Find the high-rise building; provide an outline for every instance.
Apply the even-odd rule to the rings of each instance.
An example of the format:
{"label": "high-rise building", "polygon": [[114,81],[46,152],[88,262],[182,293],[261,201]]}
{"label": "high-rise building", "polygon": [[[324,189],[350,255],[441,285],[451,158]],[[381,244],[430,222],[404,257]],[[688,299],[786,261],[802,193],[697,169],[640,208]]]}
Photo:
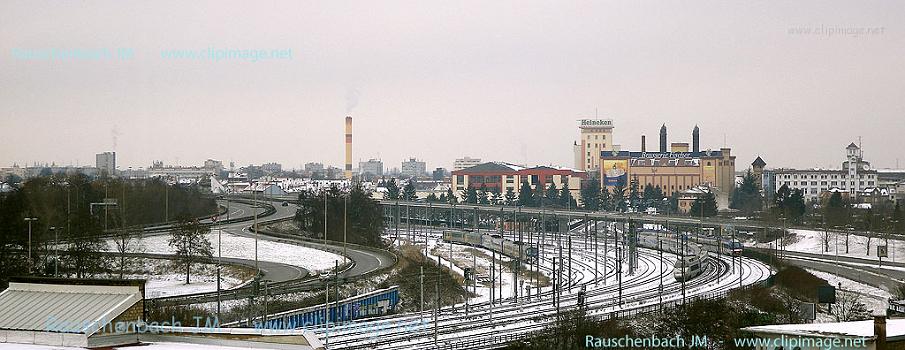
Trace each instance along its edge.
{"label": "high-rise building", "polygon": [[262,171],[267,174],[271,174],[280,173],[282,170],[282,165],[279,163],[271,162],[273,163],[266,163],[261,166]]}
{"label": "high-rise building", "polygon": [[210,159],[207,159],[204,163],[204,168],[208,169],[213,170],[218,173],[224,169],[222,161]]}
{"label": "high-rise building", "polygon": [[105,152],[96,154],[96,167],[100,175],[105,176],[110,176],[115,175],[116,165],[116,159],[115,152]]}
{"label": "high-rise building", "polygon": [[454,161],[453,170],[460,170],[471,167],[482,163],[480,158],[471,158],[467,156],[463,158],[459,158]]}
{"label": "high-rise building", "polygon": [[440,181],[444,179],[446,177],[447,171],[446,169],[441,167],[442,168],[436,168],[432,173],[432,180],[436,181]]}
{"label": "high-rise building", "polygon": [[410,158],[409,160],[402,162],[401,171],[401,175],[409,177],[418,177],[423,176],[426,172],[426,163],[422,161],[419,161],[414,158]]}
{"label": "high-rise building", "polygon": [[574,143],[573,147],[574,157],[576,162],[575,167],[583,171],[596,171],[600,169],[599,157],[600,151],[612,151],[614,146],[613,143],[613,121],[608,119],[579,119],[580,140]]}
{"label": "high-rise building", "polygon": [[359,173],[362,178],[366,179],[370,179],[374,177],[379,177],[384,175],[383,164],[381,160],[377,159],[370,159],[365,162],[359,162]]}

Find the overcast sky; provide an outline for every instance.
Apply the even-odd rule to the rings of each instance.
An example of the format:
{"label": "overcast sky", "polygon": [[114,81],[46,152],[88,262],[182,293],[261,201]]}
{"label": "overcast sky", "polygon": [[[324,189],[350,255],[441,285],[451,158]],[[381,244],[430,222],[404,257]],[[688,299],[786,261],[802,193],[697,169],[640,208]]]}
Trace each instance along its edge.
{"label": "overcast sky", "polygon": [[[4,1],[0,5],[0,166],[37,162],[93,164],[95,153],[115,149],[120,167],[147,167],[154,160],[190,166],[210,157],[239,165],[276,161],[290,168],[312,161],[343,165],[343,116],[354,116],[354,161],[380,157],[389,169],[409,156],[426,160],[428,168],[451,167],[454,158],[467,156],[518,163],[573,165],[572,144],[578,133],[576,119],[595,116],[614,119],[616,141],[625,149],[640,149],[640,134],[648,134],[649,148],[656,148],[658,128],[666,122],[671,141],[690,141],[693,125],[701,127],[702,148],[731,147],[741,170],[760,154],[771,167],[840,167],[845,146],[861,137],[866,158],[876,167],[905,166],[905,1],[676,1],[672,2],[460,1],[451,2],[219,1]],[[212,49],[291,49],[291,58],[259,60],[164,59],[160,51]],[[135,57],[44,59],[22,56],[24,51],[133,48]]]}

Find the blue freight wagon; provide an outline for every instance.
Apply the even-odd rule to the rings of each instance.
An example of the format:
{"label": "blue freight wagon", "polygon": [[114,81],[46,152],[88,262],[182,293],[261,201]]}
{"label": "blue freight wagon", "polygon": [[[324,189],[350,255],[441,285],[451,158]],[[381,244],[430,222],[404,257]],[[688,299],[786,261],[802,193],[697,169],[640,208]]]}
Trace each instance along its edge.
{"label": "blue freight wagon", "polygon": [[[283,312],[268,316],[266,323],[262,323],[260,317],[254,320],[255,328],[278,329],[292,329],[318,326],[328,323],[349,322],[370,317],[386,315],[395,312],[399,299],[398,285],[388,288],[374,291],[335,302],[331,302],[328,309],[323,305],[314,306]],[[324,316],[329,314],[329,318]]]}

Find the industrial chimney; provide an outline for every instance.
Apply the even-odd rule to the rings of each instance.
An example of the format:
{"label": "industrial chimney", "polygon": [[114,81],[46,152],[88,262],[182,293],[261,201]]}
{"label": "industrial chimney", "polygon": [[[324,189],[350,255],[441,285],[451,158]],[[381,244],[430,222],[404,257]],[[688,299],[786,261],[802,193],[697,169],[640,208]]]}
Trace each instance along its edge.
{"label": "industrial chimney", "polygon": [[645,135],[641,135],[641,151],[642,153],[646,153],[646,137]]}
{"label": "industrial chimney", "polygon": [[693,130],[692,137],[693,138],[692,143],[692,151],[696,153],[700,151],[699,132],[699,127],[696,125]]}
{"label": "industrial chimney", "polygon": [[345,170],[344,172],[345,178],[351,180],[352,176],[352,117],[348,115],[345,119]]}
{"label": "industrial chimney", "polygon": [[660,130],[660,152],[664,152],[663,153],[667,152],[667,129],[664,123]]}

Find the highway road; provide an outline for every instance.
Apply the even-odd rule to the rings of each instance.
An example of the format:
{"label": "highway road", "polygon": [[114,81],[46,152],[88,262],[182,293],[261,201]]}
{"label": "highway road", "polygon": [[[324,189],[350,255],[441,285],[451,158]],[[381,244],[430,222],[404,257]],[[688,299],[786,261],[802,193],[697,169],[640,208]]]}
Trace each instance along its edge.
{"label": "highway road", "polygon": [[[283,207],[281,199],[272,202],[275,212],[270,215],[258,217],[259,234],[255,234],[253,213],[264,213],[264,209],[252,207],[249,200],[243,198],[243,202],[230,202],[230,220],[240,216],[247,220],[211,226],[213,234],[222,229],[224,240],[231,236],[238,236],[293,245],[315,249],[343,255],[342,243],[329,241],[326,245],[320,241],[303,239],[294,236],[277,234],[262,229],[265,223],[288,219],[295,215],[296,205],[292,204]],[[323,288],[323,282],[301,267],[279,262],[259,260],[259,265],[263,273],[263,279],[271,282],[269,290],[271,295],[305,291]],[[348,281],[392,267],[396,261],[395,256],[386,251],[349,244],[345,250],[346,255],[351,261],[350,265],[338,276]],[[170,304],[186,304],[216,301],[216,293],[197,293],[188,295],[160,298],[160,302]],[[250,287],[242,287],[221,294],[221,300],[227,300],[245,298],[253,293]],[[258,198],[260,203],[266,203],[262,198]],[[220,202],[225,206],[225,201]],[[226,219],[224,215],[221,220]]]}

